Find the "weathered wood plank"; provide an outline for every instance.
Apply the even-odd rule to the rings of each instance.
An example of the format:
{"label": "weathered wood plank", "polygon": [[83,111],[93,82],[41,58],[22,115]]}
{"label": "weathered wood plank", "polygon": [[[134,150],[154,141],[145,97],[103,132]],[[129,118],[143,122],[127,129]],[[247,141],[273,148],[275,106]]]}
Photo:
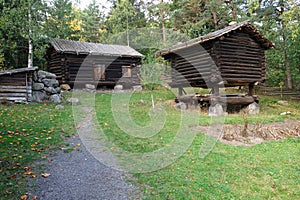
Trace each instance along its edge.
{"label": "weathered wood plank", "polygon": [[24,89],[31,90],[31,86],[26,86],[28,87],[24,86],[14,86],[0,85],[0,89]]}
{"label": "weathered wood plank", "polygon": [[25,97],[1,97],[0,95],[0,99],[2,100],[17,101],[27,101],[27,98]]}
{"label": "weathered wood plank", "polygon": [[26,92],[24,93],[0,93],[0,97],[27,97],[28,94]]}

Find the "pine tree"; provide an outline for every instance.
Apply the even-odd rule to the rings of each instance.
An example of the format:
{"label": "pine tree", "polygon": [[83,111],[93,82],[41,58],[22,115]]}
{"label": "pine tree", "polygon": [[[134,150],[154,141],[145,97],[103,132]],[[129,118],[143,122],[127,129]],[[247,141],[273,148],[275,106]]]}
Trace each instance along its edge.
{"label": "pine tree", "polygon": [[81,22],[82,38],[83,41],[92,42],[98,42],[102,41],[106,34],[106,31],[104,21],[104,15],[102,11],[101,13],[100,6],[95,2],[97,1],[93,0],[94,1],[85,8],[81,13],[80,18]]}

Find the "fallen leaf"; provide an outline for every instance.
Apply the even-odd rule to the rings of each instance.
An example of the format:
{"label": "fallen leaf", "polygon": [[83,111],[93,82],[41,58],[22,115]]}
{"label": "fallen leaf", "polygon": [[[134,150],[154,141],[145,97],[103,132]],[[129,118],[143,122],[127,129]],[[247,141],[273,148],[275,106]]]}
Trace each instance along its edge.
{"label": "fallen leaf", "polygon": [[27,200],[28,199],[28,195],[22,195],[21,198],[21,200]]}
{"label": "fallen leaf", "polygon": [[41,173],[42,177],[47,178],[52,174],[46,173],[42,173],[42,175]]}
{"label": "fallen leaf", "polygon": [[37,200],[37,196],[34,196],[30,199],[33,200]]}
{"label": "fallen leaf", "polygon": [[35,174],[31,171],[27,171],[23,174],[28,175],[33,175]]}
{"label": "fallen leaf", "polygon": [[29,167],[24,167],[25,173],[24,171],[24,175],[30,175],[35,176],[33,172],[31,171]]}

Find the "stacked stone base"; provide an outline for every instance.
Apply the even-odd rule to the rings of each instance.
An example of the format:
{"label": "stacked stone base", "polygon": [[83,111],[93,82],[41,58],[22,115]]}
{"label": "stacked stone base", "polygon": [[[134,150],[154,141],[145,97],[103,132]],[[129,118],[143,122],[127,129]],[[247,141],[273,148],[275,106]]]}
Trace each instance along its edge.
{"label": "stacked stone base", "polygon": [[59,85],[59,83],[56,79],[56,75],[51,73],[40,70],[39,71],[35,73],[33,80],[33,85],[32,89],[33,89],[32,101],[35,102],[48,102],[61,103],[62,99],[61,94],[61,89]]}

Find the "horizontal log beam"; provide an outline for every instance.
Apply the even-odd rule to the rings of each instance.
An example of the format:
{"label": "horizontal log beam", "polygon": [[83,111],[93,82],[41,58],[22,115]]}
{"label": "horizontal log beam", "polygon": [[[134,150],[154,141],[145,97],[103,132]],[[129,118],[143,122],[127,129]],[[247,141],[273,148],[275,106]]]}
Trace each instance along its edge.
{"label": "horizontal log beam", "polygon": [[32,87],[30,86],[26,86],[28,87],[24,86],[6,86],[0,85],[0,89],[20,89],[31,90]]}
{"label": "horizontal log beam", "polygon": [[26,101],[28,100],[24,97],[1,97],[0,95],[0,100],[16,101]]}

